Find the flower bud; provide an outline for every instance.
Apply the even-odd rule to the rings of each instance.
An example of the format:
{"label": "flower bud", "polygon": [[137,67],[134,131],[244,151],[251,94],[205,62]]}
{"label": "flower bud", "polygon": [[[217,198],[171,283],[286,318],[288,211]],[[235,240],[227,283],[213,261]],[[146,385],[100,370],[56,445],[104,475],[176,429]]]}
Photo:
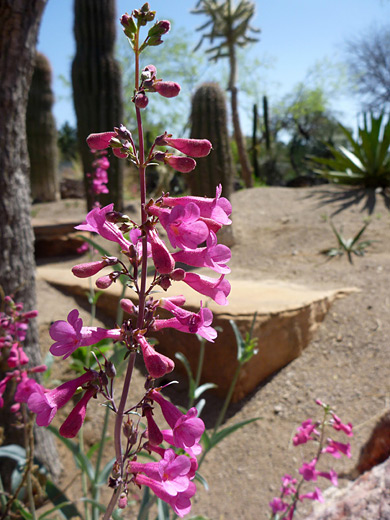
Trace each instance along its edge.
{"label": "flower bud", "polygon": [[166,291],[171,287],[171,283],[170,279],[168,275],[164,275],[163,277],[162,275],[158,284],[164,291]]}
{"label": "flower bud", "polygon": [[125,492],[121,493],[120,498],[119,496],[118,507],[119,509],[123,509],[126,508],[127,504],[127,496]]}
{"label": "flower bud", "polygon": [[107,266],[106,260],[101,261],[97,261],[80,264],[77,265],[72,268],[72,272],[76,277],[81,278],[86,278],[94,275]]}
{"label": "flower bud", "polygon": [[185,276],[185,272],[184,269],[178,268],[174,270],[173,270],[170,275],[171,279],[175,281],[181,281],[183,280]]}
{"label": "flower bud", "polygon": [[126,13],[121,17],[120,22],[123,27],[125,35],[129,38],[132,39],[137,31],[137,27],[135,23],[133,18],[127,13]]}
{"label": "flower bud", "polygon": [[129,314],[134,314],[135,307],[133,303],[130,299],[129,299],[124,298],[120,300],[120,305],[123,311]]}
{"label": "flower bud", "polygon": [[189,157],[173,156],[165,155],[164,162],[176,170],[182,173],[188,173],[195,169],[196,165],[196,161]]}
{"label": "flower bud", "polygon": [[113,282],[114,281],[111,275],[106,275],[96,280],[96,286],[100,289],[105,289],[109,287]]}
{"label": "flower bud", "polygon": [[167,137],[163,139],[165,144],[174,148],[186,155],[193,157],[203,157],[207,156],[210,152],[212,147],[211,142],[206,139],[181,139],[183,138],[174,139]]}
{"label": "flower bud", "polygon": [[116,369],[114,364],[110,361],[106,360],[105,363],[105,371],[108,378],[113,379],[116,375]]}
{"label": "flower bud", "polygon": [[115,132],[104,132],[102,133],[95,133],[91,134],[87,137],[86,141],[89,147],[94,150],[102,150],[108,148],[110,144],[110,140],[116,135]]}
{"label": "flower bud", "polygon": [[144,91],[141,91],[137,92],[133,99],[134,102],[136,107],[140,109],[143,109],[147,107],[148,103],[148,98],[145,93]]}
{"label": "flower bud", "polygon": [[181,89],[180,85],[177,83],[169,81],[164,81],[160,80],[153,83],[153,87],[155,91],[159,93],[162,96],[168,98],[176,97],[179,93]]}

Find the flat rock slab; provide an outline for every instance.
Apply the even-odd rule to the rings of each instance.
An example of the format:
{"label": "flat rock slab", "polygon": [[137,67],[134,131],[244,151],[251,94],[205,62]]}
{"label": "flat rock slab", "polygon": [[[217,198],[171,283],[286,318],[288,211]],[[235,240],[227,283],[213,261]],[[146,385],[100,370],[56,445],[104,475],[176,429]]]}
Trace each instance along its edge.
{"label": "flat rock slab", "polygon": [[[213,325],[221,328],[216,341],[207,345],[202,375],[202,382],[212,382],[218,385],[217,394],[225,396],[237,367],[237,348],[234,333],[229,321],[233,319],[243,334],[249,331],[256,311],[257,314],[253,336],[258,338],[258,353],[242,369],[233,396],[233,402],[243,398],[256,388],[263,380],[299,356],[308,345],[315,331],[324,318],[334,300],[357,290],[353,288],[348,288],[324,290],[314,289],[285,282],[269,280],[260,282],[256,281],[233,280],[229,278],[232,288],[228,306],[222,307],[203,296],[203,305],[207,305],[212,311],[214,315]],[[197,366],[199,350],[199,343],[195,335],[182,333],[172,329],[167,329],[153,334],[159,341],[158,350],[172,358],[176,352],[181,352],[187,357],[194,373]],[[89,279],[78,279],[67,269],[49,266],[42,266],[37,269],[37,276],[58,288],[79,296],[85,297],[89,289]],[[175,283],[166,294],[161,289],[161,297],[183,294],[186,299],[185,309],[198,312],[202,296],[183,283]],[[122,287],[118,282],[105,291],[98,299],[97,306],[114,319]],[[129,288],[126,297],[134,299],[134,295]],[[182,363],[177,362],[176,370],[183,371]],[[64,315],[57,319],[67,319]]]}

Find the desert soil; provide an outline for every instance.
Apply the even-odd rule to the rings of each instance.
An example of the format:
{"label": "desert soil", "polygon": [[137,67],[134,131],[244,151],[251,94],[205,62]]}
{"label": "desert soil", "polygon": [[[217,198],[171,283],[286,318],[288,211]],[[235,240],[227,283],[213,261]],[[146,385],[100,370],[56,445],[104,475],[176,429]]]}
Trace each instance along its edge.
{"label": "desert soil", "polygon": [[[260,418],[222,441],[207,457],[200,471],[209,484],[209,492],[198,484],[198,492],[193,502],[192,515],[202,515],[212,520],[262,520],[269,517],[268,501],[278,493],[281,476],[287,472],[295,476],[304,456],[308,459],[311,455],[298,448],[293,448],[291,442],[296,427],[306,418],[321,418],[320,408],[314,404],[315,398],[331,404],[344,421],[353,423],[352,458],[337,460],[330,457],[328,463],[338,471],[348,473],[355,465],[361,447],[367,439],[378,418],[390,407],[390,325],[389,320],[390,288],[390,216],[387,197],[383,193],[331,186],[309,188],[256,188],[237,192],[232,196],[234,244],[232,249],[231,278],[256,280],[271,279],[290,281],[313,288],[331,288],[356,287],[359,291],[335,302],[309,345],[298,358],[259,386],[248,398],[230,407],[226,425],[256,417]],[[48,330],[51,321],[65,318],[68,312],[75,307],[74,299],[39,281],[38,286],[38,304],[42,349],[47,352],[50,341]],[[373,241],[363,257],[354,256],[352,266],[345,256],[329,259],[319,252],[338,244],[330,226],[330,219],[348,237],[353,237],[362,226],[367,217],[371,220],[363,238]],[[82,203],[63,201],[54,205],[40,205],[33,208],[37,219],[69,217],[83,219]],[[80,486],[70,455],[61,449],[65,483],[73,482],[70,493],[73,497],[80,496]],[[87,442],[92,443],[99,439],[96,423],[103,417],[103,408],[91,402],[86,427]],[[210,395],[205,412],[206,427],[211,428],[221,406],[219,398]],[[64,362],[57,361],[58,368],[53,371],[56,377],[71,377],[64,368]],[[77,259],[56,259],[69,267],[81,261]],[[137,371],[134,385],[142,385],[144,380],[142,374]],[[135,518],[135,510],[124,511],[124,518]],[[322,479],[317,484],[324,490],[329,481]],[[97,318],[106,325],[113,326],[103,315]],[[183,394],[172,397],[185,405]],[[84,307],[80,314],[87,320],[89,315]],[[299,516],[303,517],[306,511],[302,509]],[[339,486],[347,482],[341,478]]]}

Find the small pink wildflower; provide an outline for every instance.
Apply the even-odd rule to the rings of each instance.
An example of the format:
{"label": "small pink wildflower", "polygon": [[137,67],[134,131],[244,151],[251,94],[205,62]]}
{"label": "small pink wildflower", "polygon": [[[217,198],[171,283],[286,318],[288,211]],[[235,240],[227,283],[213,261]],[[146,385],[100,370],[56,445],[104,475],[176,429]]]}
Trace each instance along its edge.
{"label": "small pink wildflower", "polygon": [[342,454],[346,455],[349,459],[351,457],[351,453],[350,444],[348,443],[346,444],[332,440],[333,439],[328,439],[328,444],[322,451],[322,453],[328,453],[332,455],[332,456],[336,458],[340,458]]}
{"label": "small pink wildflower", "polygon": [[192,288],[199,293],[209,297],[215,301],[218,305],[228,305],[227,297],[230,293],[231,287],[230,283],[224,279],[224,275],[217,279],[194,273],[186,272],[183,281]]}

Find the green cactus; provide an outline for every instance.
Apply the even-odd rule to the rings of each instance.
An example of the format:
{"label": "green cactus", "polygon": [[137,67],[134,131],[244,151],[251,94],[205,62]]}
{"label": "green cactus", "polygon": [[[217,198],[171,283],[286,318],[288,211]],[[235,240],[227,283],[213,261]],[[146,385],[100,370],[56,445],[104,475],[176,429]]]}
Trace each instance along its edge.
{"label": "green cactus", "polygon": [[51,86],[52,74],[49,61],[42,53],[36,53],[35,62],[31,85],[29,93],[26,117],[26,126],[30,164],[30,174],[31,194],[33,201],[45,202],[59,200],[60,196],[58,169],[57,131],[52,109],[54,98]]}
{"label": "green cactus", "polygon": [[[94,158],[85,141],[89,134],[95,132],[111,131],[122,122],[123,112],[123,106],[121,90],[121,75],[119,66],[114,57],[114,49],[116,29],[115,24],[116,17],[115,4],[114,0],[75,0],[74,6],[75,12],[74,32],[77,46],[72,68],[72,78],[75,110],[77,116],[79,149],[83,165],[88,208],[92,205],[94,198],[88,190],[88,179],[85,174],[92,172],[91,164]],[[123,179],[124,161],[109,155],[110,165],[108,172],[108,186],[110,193],[106,195],[100,195],[99,200],[103,205],[113,201],[117,210],[123,209]]]}
{"label": "green cactus", "polygon": [[194,173],[188,176],[189,184],[191,192],[211,197],[215,196],[215,187],[222,182],[224,196],[229,197],[233,190],[233,183],[235,174],[232,160],[227,122],[227,112],[225,95],[217,83],[203,83],[196,91],[192,99],[191,132],[191,138],[207,138],[212,144],[213,148],[210,154],[205,158],[197,159],[197,167]]}

